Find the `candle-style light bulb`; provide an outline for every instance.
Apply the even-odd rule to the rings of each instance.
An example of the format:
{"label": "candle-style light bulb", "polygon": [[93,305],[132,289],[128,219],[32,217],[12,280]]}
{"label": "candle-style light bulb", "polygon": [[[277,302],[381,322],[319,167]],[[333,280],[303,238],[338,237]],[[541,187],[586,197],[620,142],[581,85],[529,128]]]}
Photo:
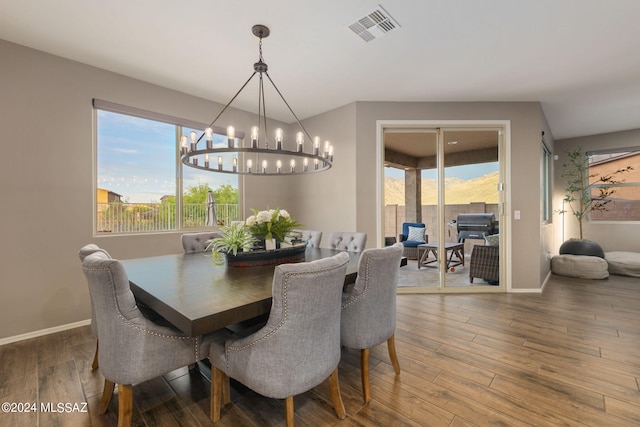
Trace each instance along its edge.
{"label": "candle-style light bulb", "polygon": [[329,154],[329,158],[332,162],[333,160],[334,150],[333,145],[330,145],[329,147],[328,156]]}
{"label": "candle-style light bulb", "polygon": [[302,152],[303,150],[304,139],[304,135],[302,132],[298,132],[296,135],[297,149],[298,152]]}
{"label": "candle-style light bulb", "polygon": [[222,170],[223,160],[222,156],[218,156],[218,170]]}
{"label": "candle-style light bulb", "polygon": [[318,159],[315,159],[314,162],[314,169],[317,170],[319,165],[319,163]]}
{"label": "candle-style light bulb", "polygon": [[276,165],[276,169],[277,173],[281,173],[281,170],[282,164],[281,160],[277,160]]}
{"label": "candle-style light bulb", "polygon": [[209,166],[209,153],[206,153],[204,157],[205,164],[205,168],[208,168]]}
{"label": "candle-style light bulb", "polygon": [[207,149],[211,149],[212,147],[212,141],[213,133],[213,129],[209,127],[208,126],[205,130],[206,144]]}
{"label": "candle-style light bulb", "polygon": [[314,155],[316,155],[316,157],[319,153],[320,136],[319,138],[319,136],[315,136],[314,139]]}
{"label": "candle-style light bulb", "polygon": [[228,126],[227,131],[228,144],[229,148],[233,148],[234,146],[235,140],[234,142],[235,136],[235,128],[232,126]]}
{"label": "candle-style light bulb", "polygon": [[195,131],[191,131],[190,134],[190,141],[191,151],[196,150],[197,134]]}
{"label": "candle-style light bulb", "polygon": [[252,165],[252,161],[253,160],[249,159],[247,161],[247,172],[250,173],[251,173]]}
{"label": "candle-style light bulb", "polygon": [[266,173],[267,165],[267,160],[263,160],[262,163],[262,170],[263,168],[262,172],[265,173]]}
{"label": "candle-style light bulb", "polygon": [[234,157],[232,163],[233,172],[236,172],[237,170],[237,166],[238,162],[237,158]]}
{"label": "candle-style light bulb", "polygon": [[253,148],[257,148],[259,135],[259,129],[257,126],[253,126],[251,129],[251,147]]}
{"label": "candle-style light bulb", "polygon": [[277,128],[275,131],[275,138],[276,146],[276,150],[281,150],[282,148],[283,135],[283,131],[281,128]]}
{"label": "candle-style light bulb", "polygon": [[291,159],[290,162],[290,167],[291,173],[294,173],[295,171],[295,166],[296,164],[295,159]]}
{"label": "candle-style light bulb", "polygon": [[187,137],[183,135],[182,137],[181,135],[181,145],[182,153],[184,154],[188,152],[188,141]]}
{"label": "candle-style light bulb", "polygon": [[306,156],[303,161],[303,168],[304,172],[307,172],[308,170],[308,159]]}

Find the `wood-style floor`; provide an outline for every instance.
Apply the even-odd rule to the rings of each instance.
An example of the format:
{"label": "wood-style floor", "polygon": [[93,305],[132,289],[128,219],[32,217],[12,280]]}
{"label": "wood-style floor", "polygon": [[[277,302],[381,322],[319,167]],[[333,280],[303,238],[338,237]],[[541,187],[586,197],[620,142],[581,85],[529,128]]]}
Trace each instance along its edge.
{"label": "wood-style floor", "polygon": [[[361,400],[358,351],[344,350],[339,372],[341,389],[348,417],[342,421],[337,419],[330,404],[329,389],[326,383],[295,398],[296,425],[301,426],[388,426],[397,425],[420,426],[561,426],[640,426],[640,279],[618,276],[596,281],[565,278],[554,276],[542,294],[398,295],[398,318],[396,342],[402,373],[396,377],[384,345],[372,349],[371,372],[372,401],[365,406]],[[95,413],[103,384],[100,373],[90,369],[95,343],[88,326],[0,347],[0,401],[20,403],[88,403],[88,413],[0,413],[0,426],[116,426],[117,401],[115,397],[108,412],[102,416]],[[198,371],[189,372],[186,368],[134,387],[134,426],[209,426],[209,384]],[[284,425],[284,404],[235,386],[231,405],[224,408],[219,426]]]}

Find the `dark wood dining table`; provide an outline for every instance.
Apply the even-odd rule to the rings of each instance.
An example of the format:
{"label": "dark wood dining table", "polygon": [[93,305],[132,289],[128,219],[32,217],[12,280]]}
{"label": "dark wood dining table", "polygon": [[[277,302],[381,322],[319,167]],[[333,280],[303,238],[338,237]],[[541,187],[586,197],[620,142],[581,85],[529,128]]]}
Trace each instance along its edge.
{"label": "dark wood dining table", "polygon": [[[194,336],[203,334],[268,313],[271,307],[272,283],[275,266],[232,267],[212,264],[211,254],[189,253],[121,260],[126,270],[132,291],[137,299],[151,308],[168,321],[186,334]],[[332,256],[342,251],[323,248],[306,248],[304,261],[311,261]],[[350,258],[345,279],[345,285],[355,281],[359,256],[359,252],[347,252]]]}

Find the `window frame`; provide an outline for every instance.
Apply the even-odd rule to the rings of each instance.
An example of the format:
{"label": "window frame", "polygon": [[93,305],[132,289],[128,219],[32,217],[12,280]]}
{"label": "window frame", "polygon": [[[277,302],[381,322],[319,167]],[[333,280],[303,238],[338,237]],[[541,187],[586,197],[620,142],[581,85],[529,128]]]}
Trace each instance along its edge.
{"label": "window frame", "polygon": [[[184,190],[184,166],[181,160],[181,138],[183,129],[204,129],[211,126],[204,123],[129,106],[95,98],[92,100],[94,124],[93,138],[94,142],[93,179],[93,236],[117,235],[150,234],[191,231],[201,228],[211,228],[204,226],[200,227],[186,226],[184,222],[183,202]],[[175,198],[175,228],[145,231],[145,230],[110,232],[109,233],[98,231],[98,204],[97,195],[99,186],[98,181],[98,111],[104,111],[162,123],[171,125],[175,127],[175,143],[174,147],[175,155]],[[237,189],[238,193],[238,212],[242,211],[241,201],[242,199],[243,177],[238,175]],[[226,139],[226,128],[212,125],[213,133],[222,136]],[[242,141],[244,137],[244,132],[236,130],[236,139]]]}
{"label": "window frame", "polygon": [[[592,174],[592,164],[591,160],[592,156],[605,155],[609,154],[612,155],[618,154],[622,155],[626,153],[640,155],[640,146],[633,146],[629,147],[624,147],[599,150],[589,150],[585,152],[587,159],[587,178]],[[620,219],[602,218],[604,219],[593,218],[593,211],[589,212],[587,220],[590,222],[598,224],[609,223],[627,224],[632,223],[640,223],[640,216],[636,219]],[[640,188],[640,181],[627,181],[627,178],[623,175],[614,178],[626,180],[625,182],[617,184],[594,184],[591,189],[596,189],[606,187],[614,188],[635,187]],[[640,170],[640,164],[638,167],[634,168]],[[640,198],[638,200],[640,204]]]}

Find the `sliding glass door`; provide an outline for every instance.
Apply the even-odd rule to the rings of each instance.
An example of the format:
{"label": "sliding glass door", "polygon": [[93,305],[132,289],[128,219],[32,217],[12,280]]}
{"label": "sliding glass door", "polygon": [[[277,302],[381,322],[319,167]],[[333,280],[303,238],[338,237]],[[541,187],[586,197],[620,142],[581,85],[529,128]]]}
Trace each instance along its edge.
{"label": "sliding glass door", "polygon": [[404,242],[408,264],[401,269],[400,292],[485,292],[504,291],[504,284],[500,279],[500,242],[506,238],[500,231],[502,206],[504,202],[504,162],[500,162],[503,151],[505,126],[500,124],[476,123],[453,124],[447,123],[433,127],[417,124],[389,124],[384,130],[385,175],[384,180],[384,235],[406,239],[407,224],[414,226],[425,225],[427,238],[421,243]]}

